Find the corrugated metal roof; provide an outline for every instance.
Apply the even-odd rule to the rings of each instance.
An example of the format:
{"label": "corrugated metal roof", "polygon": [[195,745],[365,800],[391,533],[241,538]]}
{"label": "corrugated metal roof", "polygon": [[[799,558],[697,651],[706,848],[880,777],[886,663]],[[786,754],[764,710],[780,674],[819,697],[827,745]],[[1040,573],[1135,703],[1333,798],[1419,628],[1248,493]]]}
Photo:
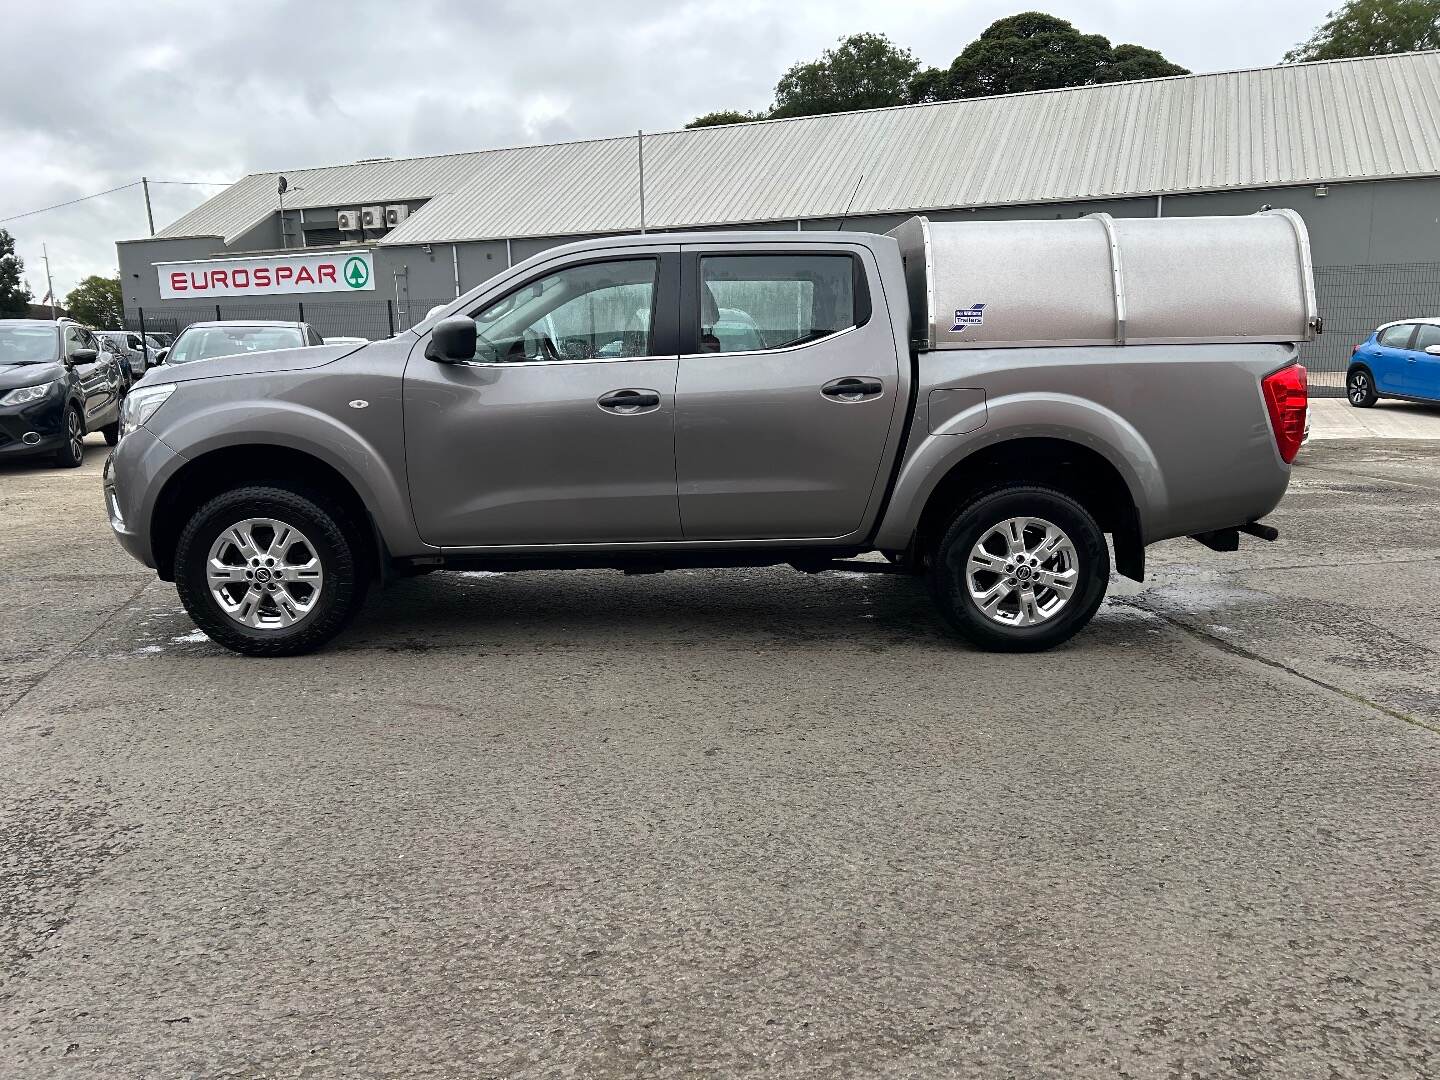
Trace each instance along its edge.
{"label": "corrugated metal roof", "polygon": [[[1133,82],[648,135],[644,138],[646,225],[667,228],[859,214],[898,212],[1440,174],[1440,51]],[[640,224],[636,141],[633,137],[286,172],[293,186],[304,188],[286,206],[332,206],[427,196],[432,200],[381,242],[392,244],[613,232],[637,229]],[[240,234],[275,208],[274,173],[246,178],[164,230],[162,235]]]}

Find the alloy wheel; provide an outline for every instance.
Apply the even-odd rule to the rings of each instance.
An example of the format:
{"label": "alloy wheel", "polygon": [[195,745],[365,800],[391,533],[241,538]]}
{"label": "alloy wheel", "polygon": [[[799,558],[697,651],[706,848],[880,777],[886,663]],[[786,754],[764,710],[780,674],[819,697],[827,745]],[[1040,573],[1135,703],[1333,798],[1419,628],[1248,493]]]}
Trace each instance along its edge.
{"label": "alloy wheel", "polygon": [[78,412],[72,408],[67,414],[67,437],[72,458],[79,459],[83,454],[83,445],[84,435]]}
{"label": "alloy wheel", "polygon": [[1369,399],[1371,391],[1369,377],[1363,372],[1355,372],[1350,378],[1349,398],[1353,404],[1362,404]]}
{"label": "alloy wheel", "polygon": [[1033,517],[1013,517],[998,523],[983,533],[972,548],[966,562],[965,581],[969,596],[986,619],[1007,627],[1031,626],[1049,621],[1064,608],[1076,591],[1079,579],[1078,556],[1073,542],[1061,528],[1046,520]]}
{"label": "alloy wheel", "polygon": [[206,565],[206,579],[212,597],[228,618],[250,629],[279,630],[292,626],[314,610],[324,588],[324,570],[319,551],[305,534],[288,523],[273,518],[247,518],[223,530],[211,546]]}

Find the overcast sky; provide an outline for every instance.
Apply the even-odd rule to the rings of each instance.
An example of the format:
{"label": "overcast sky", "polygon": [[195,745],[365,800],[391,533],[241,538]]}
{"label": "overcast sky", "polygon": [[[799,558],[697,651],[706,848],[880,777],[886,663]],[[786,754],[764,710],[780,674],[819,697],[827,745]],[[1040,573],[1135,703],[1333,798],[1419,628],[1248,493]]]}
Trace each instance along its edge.
{"label": "overcast sky", "polygon": [[[778,0],[673,0],[669,2],[541,0],[470,2],[463,0],[251,0],[237,5],[186,0],[56,0],[6,6],[0,99],[0,219],[136,180],[231,181],[251,172],[339,163],[366,157],[432,154],[680,127],[695,115],[721,108],[763,109],[779,74],[794,61],[812,59],[844,33],[881,31],[931,65],[944,66],[992,20],[1033,6],[1069,19],[1081,30],[1151,47],[1194,72],[1270,65],[1323,19],[1331,0],[1047,0],[1029,6],[1017,0]],[[115,272],[114,241],[147,235],[139,187],[60,210],[1,223],[15,235],[37,300],[45,291],[41,244],[48,244],[56,292],[62,297],[85,274]],[[151,191],[159,229],[218,189],[157,184]]]}

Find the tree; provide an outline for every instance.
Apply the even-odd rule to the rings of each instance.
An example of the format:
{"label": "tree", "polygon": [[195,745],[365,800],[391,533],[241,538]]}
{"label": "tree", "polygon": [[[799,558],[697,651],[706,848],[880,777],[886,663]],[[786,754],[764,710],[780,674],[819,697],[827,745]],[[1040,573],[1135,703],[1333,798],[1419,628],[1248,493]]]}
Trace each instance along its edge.
{"label": "tree", "polygon": [[84,279],[66,297],[65,305],[71,316],[79,321],[101,329],[120,328],[123,318],[123,303],[120,279],[118,273],[110,278],[92,275]]}
{"label": "tree", "polygon": [[751,122],[767,119],[769,114],[761,113],[742,112],[730,110],[721,110],[702,115],[685,125],[689,129],[716,126],[720,126]]}
{"label": "tree", "polygon": [[23,279],[24,262],[16,252],[14,239],[7,229],[0,228],[0,317],[26,317],[31,296],[31,291]]}
{"label": "tree", "polygon": [[911,83],[921,65],[909,50],[897,47],[883,34],[859,33],[840,39],[837,47],[826,50],[818,60],[794,65],[782,75],[776,87],[772,116],[779,118],[821,114],[906,104],[911,101]]}
{"label": "tree", "polygon": [[1167,61],[1159,52],[1134,45],[1112,46],[1104,35],[1080,33],[1069,21],[1039,12],[1026,12],[997,20],[955,58],[943,79],[932,79],[928,88],[930,100],[987,96],[1062,88],[1131,79],[1187,74],[1187,70]]}
{"label": "tree", "polygon": [[1349,0],[1340,9],[1331,12],[1310,38],[1285,54],[1283,62],[1290,63],[1381,55],[1440,48],[1440,0]]}
{"label": "tree", "polygon": [[1097,73],[1093,81],[1099,83],[1126,81],[1164,77],[1189,74],[1187,70],[1166,60],[1158,51],[1131,44],[1121,44],[1113,47],[1110,61],[1103,65]]}

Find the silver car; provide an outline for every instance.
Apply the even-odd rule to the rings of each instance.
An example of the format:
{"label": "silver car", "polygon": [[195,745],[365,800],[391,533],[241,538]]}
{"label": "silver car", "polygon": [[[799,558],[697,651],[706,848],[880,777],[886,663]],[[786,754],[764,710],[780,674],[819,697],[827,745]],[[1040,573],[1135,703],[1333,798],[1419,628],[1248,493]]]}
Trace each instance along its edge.
{"label": "silver car", "polygon": [[[1303,223],[1284,212],[1240,218],[946,224],[914,219],[893,234],[724,232],[607,238],[552,249],[508,270],[397,337],[371,343],[243,351],[256,327],[191,327],[124,407],[123,435],[104,475],[108,515],[121,545],[176,586],[196,625],[222,645],[250,655],[291,655],[321,646],[357,611],[371,582],[440,569],[618,568],[632,570],[785,564],[810,572],[845,567],[925,576],[943,619],[963,637],[990,650],[1031,651],[1061,644],[1085,626],[1102,601],[1112,569],[1143,579],[1147,544],[1188,534],[1216,551],[1235,550],[1242,534],[1273,540],[1276,531],[1258,522],[1284,495],[1306,419],[1306,381],[1295,347],[1317,328]],[[875,551],[886,561],[849,561]]]}

